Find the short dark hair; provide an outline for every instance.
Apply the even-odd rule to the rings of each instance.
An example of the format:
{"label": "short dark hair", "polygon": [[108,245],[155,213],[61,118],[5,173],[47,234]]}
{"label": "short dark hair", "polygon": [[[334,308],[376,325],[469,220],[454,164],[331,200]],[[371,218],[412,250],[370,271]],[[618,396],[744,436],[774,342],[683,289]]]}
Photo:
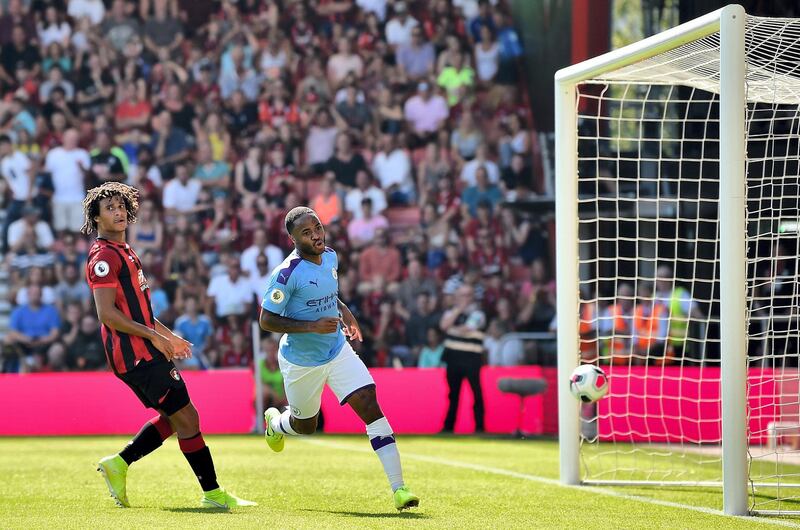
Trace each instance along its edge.
{"label": "short dark hair", "polygon": [[88,190],[87,194],[83,201],[84,217],[84,223],[80,231],[87,235],[97,231],[97,224],[94,218],[99,215],[99,205],[101,200],[118,196],[122,199],[127,211],[128,223],[132,224],[136,222],[136,212],[139,206],[138,201],[138,189],[118,182],[107,182],[99,186]]}
{"label": "short dark hair", "polygon": [[295,225],[297,221],[301,218],[306,215],[316,215],[313,209],[303,206],[298,206],[289,211],[286,215],[285,220],[285,226],[287,233],[291,235],[293,231]]}
{"label": "short dark hair", "polygon": [[5,143],[12,143],[11,140],[10,136],[6,134],[0,134],[0,144]]}

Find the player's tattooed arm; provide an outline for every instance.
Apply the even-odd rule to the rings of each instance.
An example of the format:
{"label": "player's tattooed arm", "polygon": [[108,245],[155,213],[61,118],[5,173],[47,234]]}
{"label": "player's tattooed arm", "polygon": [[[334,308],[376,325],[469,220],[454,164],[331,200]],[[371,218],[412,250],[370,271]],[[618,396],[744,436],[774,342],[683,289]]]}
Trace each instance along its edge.
{"label": "player's tattooed arm", "polygon": [[281,333],[333,333],[337,331],[339,322],[339,318],[328,317],[313,321],[305,321],[288,318],[269,311],[262,308],[259,320],[260,327],[266,331]]}
{"label": "player's tattooed arm", "polygon": [[348,338],[363,341],[362,333],[359,325],[356,319],[345,303],[337,298],[337,302],[343,327],[343,331]]}
{"label": "player's tattooed arm", "polygon": [[133,320],[115,306],[116,288],[94,288],[93,292],[98,318],[102,323],[120,332],[148,339],[168,358],[172,358],[175,354],[175,349],[168,338],[159,333],[155,330]]}

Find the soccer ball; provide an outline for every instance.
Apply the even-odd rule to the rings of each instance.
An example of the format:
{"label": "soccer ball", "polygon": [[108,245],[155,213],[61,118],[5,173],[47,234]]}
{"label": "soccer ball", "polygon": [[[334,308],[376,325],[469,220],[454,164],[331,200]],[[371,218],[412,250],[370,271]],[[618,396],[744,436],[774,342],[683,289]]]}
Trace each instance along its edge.
{"label": "soccer ball", "polygon": [[606,395],[608,391],[608,378],[602,369],[594,365],[588,364],[584,364],[577,367],[573,372],[570,379],[570,391],[576,398],[585,403],[589,403],[597,401]]}

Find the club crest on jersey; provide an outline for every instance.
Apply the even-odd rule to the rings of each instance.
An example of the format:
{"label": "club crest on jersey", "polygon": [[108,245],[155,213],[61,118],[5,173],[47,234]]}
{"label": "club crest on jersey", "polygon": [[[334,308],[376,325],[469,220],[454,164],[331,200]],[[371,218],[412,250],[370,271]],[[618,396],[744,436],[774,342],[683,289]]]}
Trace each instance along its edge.
{"label": "club crest on jersey", "polygon": [[98,261],[94,266],[93,270],[95,274],[99,277],[103,277],[107,276],[110,271],[110,265],[105,261]]}
{"label": "club crest on jersey", "polygon": [[332,276],[334,279],[338,279],[338,274],[336,268],[331,268]]}
{"label": "club crest on jersey", "polygon": [[175,380],[178,381],[180,380],[180,376],[176,368],[172,368],[170,372],[170,376]]}
{"label": "club crest on jersey", "polygon": [[276,288],[271,292],[270,297],[270,298],[272,302],[277,304],[281,303],[284,299],[284,293],[280,290]]}
{"label": "club crest on jersey", "polygon": [[143,290],[149,289],[149,285],[145,276],[143,272],[144,271],[140,269],[138,272],[138,281],[140,288],[140,290],[145,291]]}

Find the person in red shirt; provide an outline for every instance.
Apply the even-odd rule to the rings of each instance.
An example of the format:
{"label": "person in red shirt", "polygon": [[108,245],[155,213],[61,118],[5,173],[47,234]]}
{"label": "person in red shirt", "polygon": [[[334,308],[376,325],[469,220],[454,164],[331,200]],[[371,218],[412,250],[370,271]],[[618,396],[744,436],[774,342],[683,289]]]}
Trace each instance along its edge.
{"label": "person in red shirt", "polygon": [[118,506],[129,507],[126,489],[126,477],[128,466],[160,447],[166,438],[177,432],[180,447],[205,492],[200,505],[207,508],[229,508],[235,506],[252,506],[256,503],[237,498],[218,486],[211,454],[200,433],[198,413],[191,401],[185,384],[172,360],[191,357],[191,344],[175,334],[155,318],[152,311],[149,286],[138,256],[124,240],[128,224],[135,222],[138,205],[138,189],[116,182],[108,182],[88,191],[83,203],[85,220],[81,231],[86,234],[97,232],[98,238],[89,251],[86,267],[86,276],[94,297],[106,356],[113,373],[128,386],[146,407],[155,409],[159,415],[146,423],[132,441],[119,453],[101,459],[98,468]]}

